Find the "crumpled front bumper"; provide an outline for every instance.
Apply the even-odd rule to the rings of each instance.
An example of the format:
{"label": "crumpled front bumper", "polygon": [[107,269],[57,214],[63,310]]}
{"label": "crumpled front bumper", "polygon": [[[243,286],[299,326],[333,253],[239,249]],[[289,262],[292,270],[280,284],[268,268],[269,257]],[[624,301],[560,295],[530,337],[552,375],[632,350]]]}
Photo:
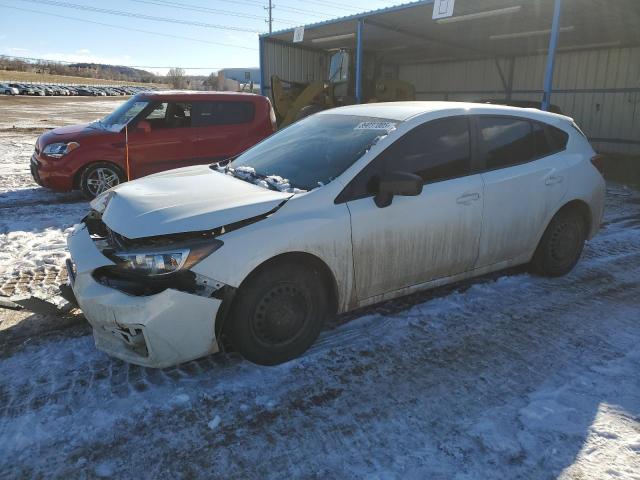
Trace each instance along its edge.
{"label": "crumpled front bumper", "polygon": [[222,301],[172,289],[167,289],[158,294],[146,296],[133,296],[101,284],[92,277],[93,270],[113,263],[100,252],[89,235],[86,226],[80,224],[75,226],[67,241],[71,255],[73,272],[69,272],[73,289],[79,305],[88,321],[92,326],[96,347],[112,356],[146,367],[163,368],[198,358],[219,351],[215,335],[215,317]]}

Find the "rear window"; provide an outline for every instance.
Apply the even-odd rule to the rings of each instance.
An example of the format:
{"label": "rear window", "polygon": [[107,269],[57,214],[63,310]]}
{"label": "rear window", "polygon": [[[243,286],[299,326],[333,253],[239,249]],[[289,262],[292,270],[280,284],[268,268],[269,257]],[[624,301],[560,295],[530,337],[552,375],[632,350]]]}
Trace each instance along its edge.
{"label": "rear window", "polygon": [[481,138],[485,154],[486,168],[490,170],[523,163],[531,160],[536,157],[534,137],[531,123],[526,120],[502,117],[480,117],[479,122]]}
{"label": "rear window", "polygon": [[192,104],[191,119],[191,123],[193,127],[209,126],[214,125],[230,125],[248,123],[253,121],[255,114],[255,105],[251,102],[241,102],[235,101],[231,102],[219,101],[213,101],[209,102],[195,102]]}

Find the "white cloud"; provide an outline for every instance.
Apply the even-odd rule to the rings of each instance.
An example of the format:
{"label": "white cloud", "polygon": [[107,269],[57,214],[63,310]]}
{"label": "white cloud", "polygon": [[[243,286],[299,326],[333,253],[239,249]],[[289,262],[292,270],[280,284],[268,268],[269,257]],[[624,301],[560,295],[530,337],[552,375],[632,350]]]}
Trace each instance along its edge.
{"label": "white cloud", "polygon": [[16,55],[18,56],[26,54],[30,52],[30,50],[26,48],[14,47],[8,47],[3,50],[9,55]]}

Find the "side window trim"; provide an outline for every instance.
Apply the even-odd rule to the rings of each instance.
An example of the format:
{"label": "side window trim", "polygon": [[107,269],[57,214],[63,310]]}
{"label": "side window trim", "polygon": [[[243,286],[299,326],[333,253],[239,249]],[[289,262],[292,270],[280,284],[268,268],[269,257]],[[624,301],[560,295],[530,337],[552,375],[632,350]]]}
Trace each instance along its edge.
{"label": "side window trim", "polygon": [[[434,119],[419,125],[413,128],[420,128],[439,121],[444,121],[452,118],[463,117],[467,120],[467,128],[469,139],[470,170],[466,175],[456,176],[446,178],[442,178],[432,182],[425,180],[422,185],[434,184],[460,178],[464,178],[480,172],[475,169],[479,167],[479,161],[480,157],[477,152],[478,138],[474,130],[473,120],[471,115],[450,115],[450,116]],[[334,204],[338,204],[375,196],[371,193],[364,193],[359,195],[355,195],[351,192],[362,175],[364,175],[368,169],[381,160],[386,151],[414,130],[410,130],[379,154],[356,175],[338,195],[334,200]]]}

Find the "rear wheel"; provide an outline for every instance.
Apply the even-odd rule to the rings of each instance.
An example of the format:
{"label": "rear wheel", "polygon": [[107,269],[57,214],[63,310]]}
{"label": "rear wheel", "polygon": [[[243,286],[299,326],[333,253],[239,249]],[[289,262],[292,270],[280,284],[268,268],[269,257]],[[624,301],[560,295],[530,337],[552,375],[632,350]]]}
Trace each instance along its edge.
{"label": "rear wheel", "polygon": [[565,275],[573,269],[581,255],[586,237],[586,226],[584,220],[580,214],[574,210],[562,210],[554,216],[546,230],[537,248],[530,265],[530,270],[534,273],[540,275],[554,277]]}
{"label": "rear wheel", "polygon": [[99,162],[88,166],[83,172],[80,179],[80,188],[84,197],[88,199],[92,199],[109,189],[121,183],[125,180],[124,174],[120,168],[113,164],[105,162]]}
{"label": "rear wheel", "polygon": [[242,286],[234,300],[231,316],[227,322],[229,334],[233,344],[246,359],[261,365],[276,365],[297,357],[307,350],[318,336],[329,310],[329,303],[326,289],[320,272],[314,268],[288,262],[264,268],[251,276]]}

